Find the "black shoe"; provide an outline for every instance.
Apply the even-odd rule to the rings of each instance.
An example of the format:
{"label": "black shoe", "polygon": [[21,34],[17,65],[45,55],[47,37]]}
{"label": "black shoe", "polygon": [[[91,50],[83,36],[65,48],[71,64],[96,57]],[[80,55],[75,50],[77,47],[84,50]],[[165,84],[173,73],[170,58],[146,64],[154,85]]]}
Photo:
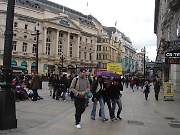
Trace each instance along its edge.
{"label": "black shoe", "polygon": [[115,117],[110,119],[113,121],[118,119]]}
{"label": "black shoe", "polygon": [[120,120],[121,120],[123,119],[119,116],[116,117]]}
{"label": "black shoe", "polygon": [[105,118],[102,120],[103,122],[108,121],[108,120],[109,119]]}
{"label": "black shoe", "polygon": [[43,97],[40,97],[40,99],[43,99]]}
{"label": "black shoe", "polygon": [[95,118],[91,117],[92,120],[95,120]]}

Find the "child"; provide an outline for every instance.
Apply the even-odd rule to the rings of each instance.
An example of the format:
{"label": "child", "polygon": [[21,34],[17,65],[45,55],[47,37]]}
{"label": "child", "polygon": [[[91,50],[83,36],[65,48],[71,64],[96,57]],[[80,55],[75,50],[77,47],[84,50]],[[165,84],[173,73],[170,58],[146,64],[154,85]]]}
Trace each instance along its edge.
{"label": "child", "polygon": [[145,85],[143,87],[143,92],[145,95],[145,99],[147,100],[148,99],[148,95],[150,92],[150,87],[147,80],[146,82],[145,80]]}

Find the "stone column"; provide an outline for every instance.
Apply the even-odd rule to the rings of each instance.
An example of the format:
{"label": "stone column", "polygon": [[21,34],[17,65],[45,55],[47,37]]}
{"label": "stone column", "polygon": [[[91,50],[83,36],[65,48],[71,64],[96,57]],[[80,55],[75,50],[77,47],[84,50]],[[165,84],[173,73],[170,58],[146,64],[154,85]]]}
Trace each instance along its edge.
{"label": "stone column", "polygon": [[58,47],[59,35],[59,30],[57,29],[56,33],[56,37],[55,50],[55,55],[58,56]]}
{"label": "stone column", "polygon": [[42,48],[43,50],[43,54],[46,54],[46,45],[47,33],[47,29],[48,28],[44,27],[44,31],[43,35],[44,35]]}
{"label": "stone column", "polygon": [[75,57],[79,58],[79,50],[80,38],[78,34],[77,36],[77,45],[76,56]]}
{"label": "stone column", "polygon": [[67,42],[66,51],[66,55],[69,59],[69,53],[70,41],[70,33],[68,31],[67,36],[67,40],[66,44]]}

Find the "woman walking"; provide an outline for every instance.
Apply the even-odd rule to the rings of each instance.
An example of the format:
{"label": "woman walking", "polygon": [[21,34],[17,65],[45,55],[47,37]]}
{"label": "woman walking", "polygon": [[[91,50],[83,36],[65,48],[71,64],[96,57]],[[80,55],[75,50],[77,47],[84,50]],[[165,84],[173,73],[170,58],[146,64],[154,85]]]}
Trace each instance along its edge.
{"label": "woman walking", "polygon": [[144,87],[143,88],[143,92],[145,95],[145,99],[147,100],[148,99],[148,95],[150,92],[150,87],[148,83],[148,81],[146,81]]}

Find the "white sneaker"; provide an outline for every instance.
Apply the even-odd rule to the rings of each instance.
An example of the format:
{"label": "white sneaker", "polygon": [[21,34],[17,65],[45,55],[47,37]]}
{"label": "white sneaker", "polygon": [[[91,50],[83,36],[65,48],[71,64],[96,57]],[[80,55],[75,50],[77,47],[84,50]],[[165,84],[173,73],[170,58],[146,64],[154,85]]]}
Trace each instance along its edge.
{"label": "white sneaker", "polygon": [[66,102],[66,100],[63,101]]}
{"label": "white sneaker", "polygon": [[76,128],[80,129],[81,127],[80,123],[79,125],[78,123],[76,126],[75,124]]}

